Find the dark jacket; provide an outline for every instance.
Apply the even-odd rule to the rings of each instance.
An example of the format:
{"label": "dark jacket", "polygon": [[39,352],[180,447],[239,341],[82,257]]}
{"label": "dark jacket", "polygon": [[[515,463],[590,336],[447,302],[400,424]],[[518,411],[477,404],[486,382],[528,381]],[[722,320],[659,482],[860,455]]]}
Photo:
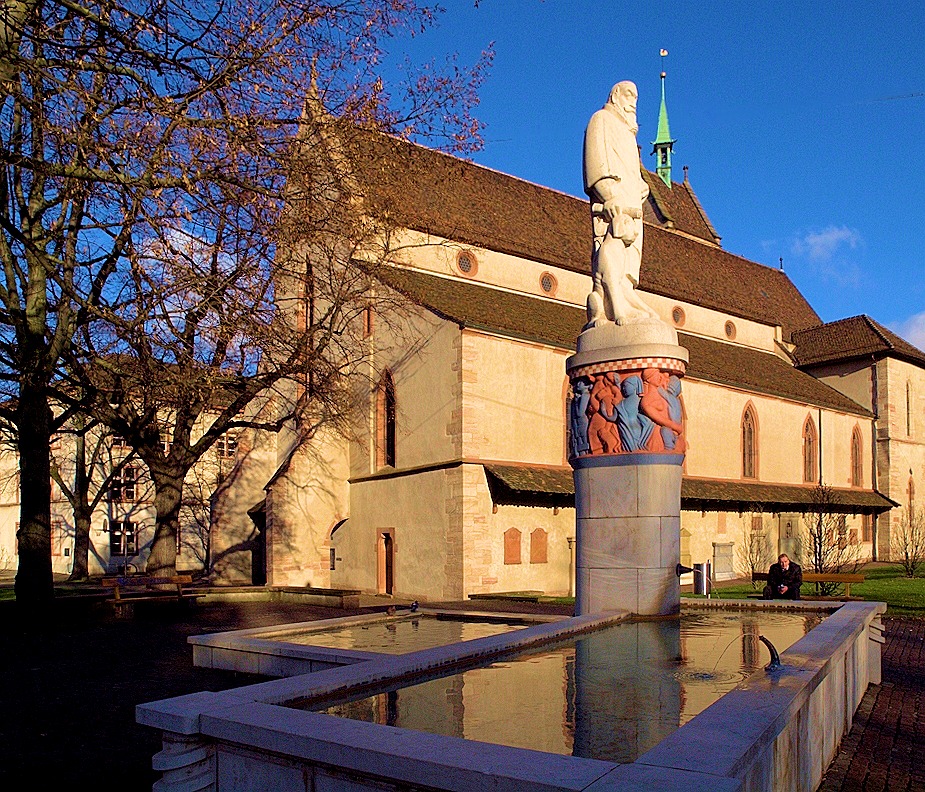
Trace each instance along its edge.
{"label": "dark jacket", "polygon": [[769,576],[768,583],[774,592],[778,592],[781,585],[787,586],[788,591],[793,590],[798,591],[802,583],[802,569],[799,565],[791,561],[788,568],[785,573],[779,562],[771,565],[768,575]]}

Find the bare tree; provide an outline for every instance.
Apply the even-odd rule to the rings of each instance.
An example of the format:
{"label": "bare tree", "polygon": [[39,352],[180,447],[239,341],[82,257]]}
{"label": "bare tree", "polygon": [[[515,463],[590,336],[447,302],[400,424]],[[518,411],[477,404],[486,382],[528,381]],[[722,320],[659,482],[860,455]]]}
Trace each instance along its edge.
{"label": "bare tree", "polygon": [[71,422],[58,433],[66,442],[60,451],[53,448],[51,454],[51,476],[72,509],[74,529],[74,547],[72,567],[69,579],[73,581],[85,580],[89,575],[90,529],[94,512],[110,493],[113,484],[135,457],[134,452],[114,453],[112,438],[98,421],[89,420],[81,413],[76,413]]}
{"label": "bare tree", "polygon": [[[810,508],[804,519],[804,530],[803,545],[809,552],[808,562],[812,572],[822,574],[849,572],[856,572],[862,563],[862,549],[856,537],[850,534],[847,528],[845,512],[839,507],[838,495],[835,490],[828,485],[820,484],[812,489]],[[830,595],[834,593],[839,584],[833,583],[816,583],[820,595]]]}
{"label": "bare tree", "polygon": [[898,529],[893,537],[893,546],[892,551],[896,556],[905,576],[911,578],[915,576],[925,563],[925,511],[908,506],[902,510]]}
{"label": "bare tree", "polygon": [[[388,36],[417,31],[431,22],[435,12],[412,1],[260,0],[255,4],[218,3],[211,0],[100,0],[90,3],[52,0],[9,4],[0,24],[0,76],[1,86],[0,256],[5,276],[0,291],[0,374],[7,390],[0,417],[15,425],[22,487],[16,598],[33,603],[51,600],[49,440],[54,431],[85,405],[71,404],[57,417],[49,405],[75,391],[54,392],[63,360],[73,364],[72,377],[116,355],[139,358],[147,350],[140,340],[149,328],[156,335],[150,347],[172,351],[128,370],[161,379],[179,363],[199,366],[188,390],[173,388],[175,455],[157,453],[154,426],[162,418],[150,402],[138,411],[117,400],[104,419],[132,438],[157,487],[158,528],[152,555],[154,570],[174,568],[176,521],[183,471],[228,427],[218,424],[194,441],[190,439],[201,405],[209,402],[217,370],[224,376],[225,405],[238,411],[271,382],[250,383],[276,339],[232,334],[215,320],[243,315],[229,300],[251,289],[248,305],[267,319],[277,307],[268,262],[273,262],[286,203],[286,179],[306,89],[315,74],[323,102],[338,118],[411,137],[433,135],[455,149],[477,138],[478,127],[469,116],[480,70],[408,70],[400,89],[389,95],[378,70]],[[110,367],[110,381],[119,385],[121,374]],[[197,341],[208,336],[208,355]],[[99,374],[86,380],[99,387]],[[82,350],[71,349],[79,336]]]}
{"label": "bare tree", "polygon": [[757,588],[757,583],[752,579],[755,572],[766,572],[772,562],[772,555],[768,536],[764,526],[764,510],[762,504],[756,503],[750,506],[748,511],[744,515],[744,521],[742,531],[742,541],[739,547],[738,560],[739,572],[751,579],[753,588]]}

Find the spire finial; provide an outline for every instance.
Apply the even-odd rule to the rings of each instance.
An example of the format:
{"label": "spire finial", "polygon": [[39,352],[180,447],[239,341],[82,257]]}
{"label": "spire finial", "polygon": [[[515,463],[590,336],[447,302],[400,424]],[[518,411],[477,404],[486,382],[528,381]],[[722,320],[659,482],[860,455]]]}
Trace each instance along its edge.
{"label": "spire finial", "polygon": [[666,85],[666,73],[664,69],[664,60],[668,54],[667,49],[660,49],[660,55],[663,65],[660,76],[661,84],[661,98],[656,139],[653,143],[653,153],[656,157],[656,172],[667,186],[671,188],[671,154],[675,140],[671,138],[668,118],[665,89]]}

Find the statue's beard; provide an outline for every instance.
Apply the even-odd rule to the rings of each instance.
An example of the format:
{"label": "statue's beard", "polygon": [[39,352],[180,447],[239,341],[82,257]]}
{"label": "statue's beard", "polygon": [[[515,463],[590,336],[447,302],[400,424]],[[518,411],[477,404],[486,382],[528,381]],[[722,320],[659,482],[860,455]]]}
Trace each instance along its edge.
{"label": "statue's beard", "polygon": [[624,116],[626,120],[629,127],[635,136],[638,132],[638,125],[636,113],[635,111],[624,111]]}
{"label": "statue's beard", "polygon": [[630,129],[633,134],[634,135],[638,134],[638,124],[635,110],[625,110],[618,105],[614,104],[617,114],[623,119]]}

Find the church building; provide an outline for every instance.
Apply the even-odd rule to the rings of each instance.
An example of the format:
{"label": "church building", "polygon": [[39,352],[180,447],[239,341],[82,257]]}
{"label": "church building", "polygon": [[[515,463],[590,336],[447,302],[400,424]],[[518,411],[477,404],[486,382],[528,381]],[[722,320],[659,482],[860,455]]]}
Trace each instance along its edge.
{"label": "church building", "polygon": [[[476,593],[532,591],[561,596],[574,592],[575,510],[567,425],[569,388],[564,365],[585,322],[585,301],[590,288],[591,231],[587,201],[407,142],[371,134],[364,141],[358,177],[388,198],[390,216],[403,228],[397,262],[379,275],[380,289],[408,301],[400,322],[378,322],[374,304],[364,314],[367,378],[361,385],[351,437],[327,434],[301,446],[278,441],[254,468],[215,499],[212,543],[216,580],[266,579],[269,584],[345,588],[432,600],[462,599]],[[782,551],[805,561],[809,517],[821,508],[832,515],[832,540],[862,559],[889,559],[902,512],[925,490],[925,354],[865,315],[825,324],[784,272],[727,252],[687,178],[673,180],[664,80],[655,151],[657,172],[642,171],[651,192],[644,207],[645,230],[640,292],[691,355],[683,387],[686,457],[682,483],[681,564],[711,561],[716,578],[728,579],[768,565]]]}

